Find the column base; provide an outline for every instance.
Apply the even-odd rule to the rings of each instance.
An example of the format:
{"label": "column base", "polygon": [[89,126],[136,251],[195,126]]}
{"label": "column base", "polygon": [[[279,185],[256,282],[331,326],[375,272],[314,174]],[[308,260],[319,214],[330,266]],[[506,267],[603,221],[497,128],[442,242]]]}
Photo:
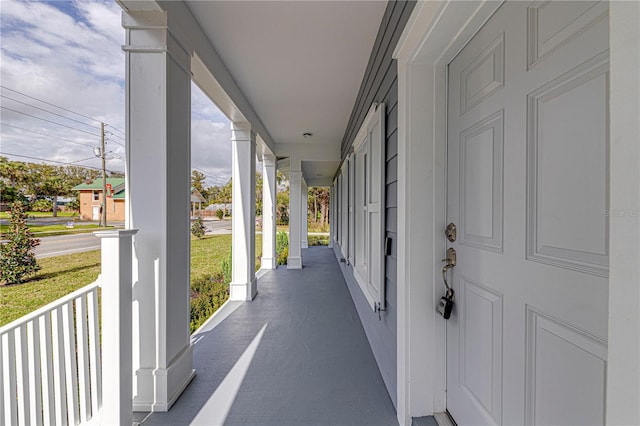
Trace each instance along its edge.
{"label": "column base", "polygon": [[140,368],[135,373],[135,378],[133,406],[133,412],[165,412],[169,410],[196,375],[196,371],[193,367],[193,362],[192,345],[188,345],[167,369],[162,369]]}
{"label": "column base", "polygon": [[250,301],[254,299],[257,294],[257,280],[254,276],[250,283],[230,283],[230,300],[237,301]]}
{"label": "column base", "polygon": [[287,269],[302,269],[302,257],[288,257],[287,262]]}
{"label": "column base", "polygon": [[261,260],[261,269],[263,269],[272,270],[277,268],[277,259],[272,257],[262,257]]}

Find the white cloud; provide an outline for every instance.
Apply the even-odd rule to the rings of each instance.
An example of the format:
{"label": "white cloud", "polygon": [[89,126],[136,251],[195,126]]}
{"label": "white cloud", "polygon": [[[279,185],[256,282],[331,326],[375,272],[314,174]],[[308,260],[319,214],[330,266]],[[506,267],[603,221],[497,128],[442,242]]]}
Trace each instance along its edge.
{"label": "white cloud", "polygon": [[[124,171],[124,152],[122,134],[115,129],[125,130],[124,108],[125,102],[124,85],[125,55],[121,48],[125,41],[125,32],[121,25],[121,9],[114,1],[27,2],[12,0],[2,0],[0,11],[0,79],[3,86],[107,123],[113,127],[107,127],[107,151],[113,151],[106,168]],[[0,114],[1,127],[0,152],[4,152],[65,162],[73,162],[93,156],[92,147],[99,145],[99,124],[40,103],[3,88],[0,102],[3,107]],[[210,185],[223,183],[231,174],[231,149],[229,123],[216,107],[196,86],[192,84],[192,165],[212,177],[207,181]],[[38,106],[87,123],[92,127],[58,117],[19,103],[15,100]],[[69,126],[64,127],[8,110],[10,109],[43,118]],[[96,158],[80,164],[98,167],[100,161]],[[80,132],[69,127],[80,129],[93,134]],[[31,161],[24,157],[15,160]]]}

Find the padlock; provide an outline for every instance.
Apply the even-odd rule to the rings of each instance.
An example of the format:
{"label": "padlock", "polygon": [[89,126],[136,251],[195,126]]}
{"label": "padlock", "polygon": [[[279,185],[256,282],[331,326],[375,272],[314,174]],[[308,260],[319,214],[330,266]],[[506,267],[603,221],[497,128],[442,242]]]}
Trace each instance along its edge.
{"label": "padlock", "polygon": [[453,289],[449,289],[446,295],[441,298],[438,305],[436,309],[439,314],[445,319],[449,319],[450,318],[454,302],[453,301],[454,294]]}

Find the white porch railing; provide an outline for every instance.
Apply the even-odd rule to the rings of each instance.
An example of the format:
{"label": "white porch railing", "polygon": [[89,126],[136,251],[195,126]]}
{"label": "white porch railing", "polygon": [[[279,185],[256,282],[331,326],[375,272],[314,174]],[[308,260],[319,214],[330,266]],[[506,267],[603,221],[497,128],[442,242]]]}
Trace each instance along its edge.
{"label": "white porch railing", "polygon": [[0,329],[0,410],[2,416],[0,424],[15,425],[69,424],[74,425],[89,421],[100,409],[102,401],[102,383],[100,339],[98,308],[98,290],[100,278],[98,280],[5,326]]}
{"label": "white porch railing", "polygon": [[[0,426],[54,425],[76,425],[85,423],[132,424],[132,336],[131,332],[132,298],[132,238],[136,230],[97,231],[95,235],[101,239],[101,274],[97,281],[5,326],[0,329]],[[102,290],[102,327],[100,327],[98,307],[98,287]],[[101,357],[101,347],[109,348],[109,357]]]}

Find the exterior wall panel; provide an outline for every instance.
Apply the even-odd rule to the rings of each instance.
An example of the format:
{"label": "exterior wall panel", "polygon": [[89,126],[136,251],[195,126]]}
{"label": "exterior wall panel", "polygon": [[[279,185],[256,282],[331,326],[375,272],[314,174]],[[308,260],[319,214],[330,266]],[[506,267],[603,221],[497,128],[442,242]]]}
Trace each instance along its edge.
{"label": "exterior wall panel", "polygon": [[[353,276],[353,269],[349,265],[341,264],[348,286],[389,394],[396,406],[397,380],[396,337],[397,307],[397,264],[395,243],[397,234],[397,86],[397,70],[396,61],[392,60],[392,53],[411,13],[415,4],[411,1],[398,1],[388,3],[354,107],[341,146],[342,159],[344,160],[367,114],[372,103],[384,103],[386,108],[386,136],[385,140],[386,162],[384,180],[386,187],[385,236],[391,239],[391,254],[385,257],[386,303],[386,311],[379,315],[372,311],[365,297]],[[341,251],[337,247],[336,254]]]}

